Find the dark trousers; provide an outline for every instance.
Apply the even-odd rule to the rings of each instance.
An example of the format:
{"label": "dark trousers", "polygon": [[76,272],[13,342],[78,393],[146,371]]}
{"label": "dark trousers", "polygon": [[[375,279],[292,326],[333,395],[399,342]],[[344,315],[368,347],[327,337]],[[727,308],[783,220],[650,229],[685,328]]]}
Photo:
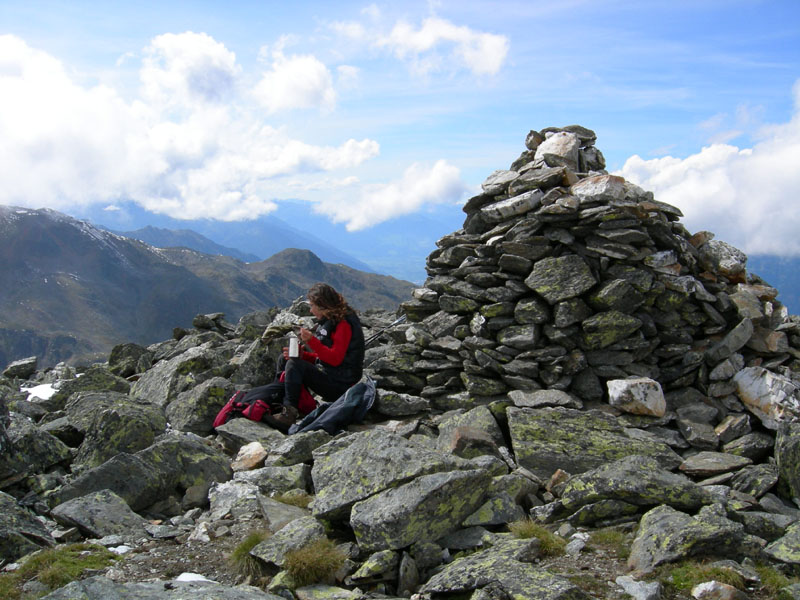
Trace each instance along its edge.
{"label": "dark trousers", "polygon": [[350,384],[332,381],[322,368],[316,364],[306,361],[301,358],[294,358],[286,359],[281,355],[277,367],[277,378],[285,370],[285,396],[283,401],[284,405],[298,406],[301,388],[304,384],[308,390],[321,396],[324,401],[329,402],[335,401],[349,388]]}

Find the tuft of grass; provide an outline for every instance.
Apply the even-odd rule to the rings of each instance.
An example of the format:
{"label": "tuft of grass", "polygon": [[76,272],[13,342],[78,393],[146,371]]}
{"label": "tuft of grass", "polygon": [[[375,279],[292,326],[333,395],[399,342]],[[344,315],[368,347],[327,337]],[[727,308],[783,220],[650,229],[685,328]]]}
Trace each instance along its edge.
{"label": "tuft of grass", "polygon": [[235,573],[244,578],[249,578],[254,581],[264,575],[261,561],[249,553],[257,545],[270,537],[270,533],[263,530],[257,530],[249,533],[233,550],[228,558],[228,563]]}
{"label": "tuft of grass", "polygon": [[273,499],[282,503],[302,508],[307,508],[313,499],[313,497],[304,493],[303,494],[287,492],[287,493],[276,495]]}
{"label": "tuft of grass", "polygon": [[694,561],[685,561],[664,571],[669,575],[664,582],[666,586],[681,592],[689,592],[695,586],[701,583],[713,580],[730,585],[740,590],[745,591],[745,582],[742,576],[732,570],[718,567],[714,567]]}
{"label": "tuft of grass", "polygon": [[613,553],[618,559],[628,559],[630,552],[630,546],[631,542],[628,535],[618,529],[608,528],[593,531],[590,535],[589,544],[595,547],[600,548]]}
{"label": "tuft of grass", "polygon": [[76,543],[42,550],[28,556],[16,571],[0,575],[0,597],[14,600],[21,598],[23,584],[35,578],[51,590],[57,589],[81,577],[86,571],[104,569],[120,558],[105,548],[96,544]]}
{"label": "tuft of grass", "polygon": [[284,567],[297,587],[301,587],[315,583],[327,581],[338,570],[343,566],[346,556],[330,539],[323,537],[315,540],[298,549],[287,552],[285,556]]}
{"label": "tuft of grass", "polygon": [[794,577],[788,577],[770,566],[760,565],[755,568],[761,580],[761,588],[769,593],[770,597],[777,597],[781,589],[789,585],[796,583],[800,583],[800,578]]}
{"label": "tuft of grass", "polygon": [[508,528],[515,537],[521,539],[526,539],[534,537],[540,539],[540,551],[543,556],[555,556],[564,554],[567,542],[563,539],[549,531],[543,526],[536,523],[528,517],[508,524]]}

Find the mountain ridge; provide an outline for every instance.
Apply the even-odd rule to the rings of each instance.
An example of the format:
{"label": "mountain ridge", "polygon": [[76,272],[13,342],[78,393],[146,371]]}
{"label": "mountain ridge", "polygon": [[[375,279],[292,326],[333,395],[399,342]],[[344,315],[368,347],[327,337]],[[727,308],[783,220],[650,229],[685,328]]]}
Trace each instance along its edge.
{"label": "mountain ridge", "polygon": [[[339,289],[356,309],[396,308],[409,294],[414,285],[388,276],[362,272],[350,267],[325,263],[308,250],[284,250],[277,259],[246,263],[232,257],[210,255],[186,248],[160,248],[104,230],[54,210],[0,206],[0,259],[5,266],[0,275],[0,285],[5,292],[0,297],[0,364],[35,354],[42,364],[80,361],[104,354],[122,340],[146,344],[162,339],[178,323],[189,323],[196,314],[222,312],[232,321],[247,313],[289,304],[318,280],[325,280]],[[301,269],[314,264],[313,277]]]}

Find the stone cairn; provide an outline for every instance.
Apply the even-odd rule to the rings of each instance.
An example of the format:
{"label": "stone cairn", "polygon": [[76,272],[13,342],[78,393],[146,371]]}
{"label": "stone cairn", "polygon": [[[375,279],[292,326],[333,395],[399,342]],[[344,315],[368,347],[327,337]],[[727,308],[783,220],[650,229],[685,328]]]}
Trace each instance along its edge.
{"label": "stone cairn", "polygon": [[579,126],[530,131],[523,154],[506,170],[495,171],[482,185],[483,192],[466,202],[464,228],[442,238],[427,260],[428,281],[402,307],[412,323],[403,333],[406,339],[376,359],[372,367],[382,387],[415,393],[430,400],[435,408],[450,409],[511,394],[514,399],[532,398],[535,390],[560,390],[568,393],[572,407],[596,401],[608,409],[661,418],[699,402],[717,415],[716,430],[677,418],[686,441],[695,448],[716,449],[719,441],[731,441],[748,428],[747,410],[758,417],[764,428],[775,430],[781,418],[797,416],[799,405],[789,391],[800,367],[800,324],[776,298],[778,291],[746,271],[746,255],[706,231],[691,235],[679,221],[682,212],[618,176],[606,174],[594,132]]}

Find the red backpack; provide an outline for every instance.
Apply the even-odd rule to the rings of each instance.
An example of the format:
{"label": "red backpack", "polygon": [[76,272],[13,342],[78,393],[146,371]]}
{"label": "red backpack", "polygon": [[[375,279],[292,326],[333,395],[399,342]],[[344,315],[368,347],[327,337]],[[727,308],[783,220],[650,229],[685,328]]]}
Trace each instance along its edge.
{"label": "red backpack", "polygon": [[[255,421],[261,422],[265,414],[269,415],[281,413],[285,389],[283,381],[283,373],[279,381],[245,391],[236,391],[217,415],[212,426],[216,428],[234,418],[243,417]],[[301,389],[298,409],[301,415],[306,415],[316,408],[316,401],[304,386]]]}

